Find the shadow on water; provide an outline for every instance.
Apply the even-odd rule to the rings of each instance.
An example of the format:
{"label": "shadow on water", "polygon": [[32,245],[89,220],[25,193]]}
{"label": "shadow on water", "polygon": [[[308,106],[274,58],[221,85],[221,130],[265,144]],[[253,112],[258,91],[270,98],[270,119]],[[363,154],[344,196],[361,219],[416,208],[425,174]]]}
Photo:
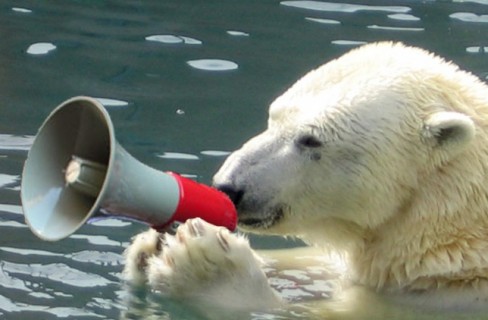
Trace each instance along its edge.
{"label": "shadow on water", "polygon": [[[435,51],[485,79],[488,77],[487,1],[395,1],[351,1],[347,3],[311,1],[143,1],[104,1],[82,0],[66,2],[28,0],[20,1],[7,0],[0,3],[0,97],[0,319],[54,319],[65,318],[88,319],[138,319],[141,312],[147,319],[200,319],[202,314],[153,294],[129,291],[121,285],[120,274],[123,267],[122,253],[130,238],[145,227],[133,223],[110,220],[82,228],[80,232],[61,242],[47,243],[34,237],[24,223],[19,196],[22,166],[37,129],[51,110],[63,100],[76,95],[88,95],[102,99],[115,123],[118,141],[136,158],[158,169],[177,171],[207,184],[227,154],[265,126],[268,104],[299,77],[309,70],[360,44],[380,40],[396,40]],[[244,315],[255,319],[320,318],[339,315],[313,315],[321,309],[316,310]],[[273,248],[300,245],[278,238],[250,237],[254,248]],[[412,310],[386,308],[381,317],[409,317]],[[425,318],[436,319],[442,315],[422,313]]]}

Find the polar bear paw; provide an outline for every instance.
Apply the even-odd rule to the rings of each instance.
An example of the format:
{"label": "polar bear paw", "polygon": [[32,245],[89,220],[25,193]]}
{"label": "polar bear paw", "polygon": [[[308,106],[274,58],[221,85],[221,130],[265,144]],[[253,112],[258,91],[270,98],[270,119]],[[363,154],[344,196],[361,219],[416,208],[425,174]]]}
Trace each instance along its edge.
{"label": "polar bear paw", "polygon": [[[223,227],[218,227],[197,218],[189,220],[178,227],[175,235],[161,234],[153,230],[149,230],[135,237],[132,244],[126,251],[127,260],[125,274],[131,281],[137,283],[146,282],[153,288],[172,297],[179,298],[195,298],[212,302],[218,302],[226,306],[250,307],[255,308],[279,304],[279,299],[269,285],[262,268],[262,261],[251,248],[248,241],[245,237],[233,234]],[[243,301],[249,302],[249,306],[243,305]]]}
{"label": "polar bear paw", "polygon": [[162,244],[162,235],[152,228],[139,234],[133,238],[131,244],[124,253],[125,259],[126,261],[123,275],[125,279],[136,285],[142,285],[147,283],[147,272],[146,274],[148,259],[153,256],[159,254]]}

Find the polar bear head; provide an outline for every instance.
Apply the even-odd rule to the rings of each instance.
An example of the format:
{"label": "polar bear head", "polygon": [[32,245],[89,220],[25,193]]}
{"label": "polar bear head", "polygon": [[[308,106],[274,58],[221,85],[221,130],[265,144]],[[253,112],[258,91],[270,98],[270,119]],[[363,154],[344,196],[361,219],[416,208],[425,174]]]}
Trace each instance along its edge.
{"label": "polar bear head", "polygon": [[308,73],[271,104],[267,129],[247,142],[238,150],[231,154],[214,178],[214,185],[229,195],[238,208],[240,227],[256,232],[300,236],[314,243],[335,238],[341,242],[349,236],[364,237],[364,230],[374,230],[413,210],[418,214],[441,215],[450,210],[459,210],[469,198],[462,189],[473,176],[479,175],[480,166],[466,165],[465,161],[476,161],[482,147],[476,142],[478,122],[486,122],[487,116],[478,107],[486,103],[487,91],[485,86],[473,76],[454,65],[421,49],[390,43],[378,43],[360,47]]}

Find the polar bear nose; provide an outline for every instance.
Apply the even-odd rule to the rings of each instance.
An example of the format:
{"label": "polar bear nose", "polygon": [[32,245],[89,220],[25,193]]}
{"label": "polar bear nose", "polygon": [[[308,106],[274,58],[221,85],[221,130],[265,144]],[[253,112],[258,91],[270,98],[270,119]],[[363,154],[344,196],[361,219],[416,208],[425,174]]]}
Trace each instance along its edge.
{"label": "polar bear nose", "polygon": [[234,204],[236,207],[240,203],[243,197],[244,193],[244,191],[236,188],[233,186],[228,184],[225,184],[221,185],[214,185],[215,188],[222,192],[226,194]]}

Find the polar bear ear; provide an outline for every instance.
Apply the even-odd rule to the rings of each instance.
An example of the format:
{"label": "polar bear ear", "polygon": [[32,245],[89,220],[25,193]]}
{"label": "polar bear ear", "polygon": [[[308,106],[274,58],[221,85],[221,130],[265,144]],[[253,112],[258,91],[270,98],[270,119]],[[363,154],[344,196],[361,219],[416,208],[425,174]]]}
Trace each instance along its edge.
{"label": "polar bear ear", "polygon": [[456,112],[448,112],[444,111],[442,112],[438,112],[428,117],[424,125],[424,137],[431,142],[435,146],[452,151],[459,150],[471,142],[475,134],[475,124],[471,118],[464,114]]}

